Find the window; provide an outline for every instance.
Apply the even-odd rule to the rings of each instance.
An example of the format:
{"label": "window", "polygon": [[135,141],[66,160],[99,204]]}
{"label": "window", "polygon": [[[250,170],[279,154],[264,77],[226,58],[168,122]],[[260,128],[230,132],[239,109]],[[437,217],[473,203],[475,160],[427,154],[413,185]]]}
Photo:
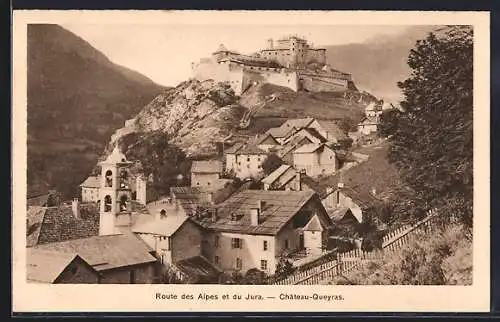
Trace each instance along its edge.
{"label": "window", "polygon": [[127,211],[128,198],[127,195],[123,195],[120,197],[120,201],[119,208],[120,212]]}
{"label": "window", "polygon": [[340,191],[337,191],[337,195],[336,193],[337,197],[336,195],[337,199],[336,197],[337,201],[337,205],[341,204],[340,203]]}
{"label": "window", "polygon": [[242,262],[241,258],[236,258],[236,268],[237,270],[241,270],[242,268]]}
{"label": "window", "polygon": [[195,184],[199,186],[201,184],[198,182]]}
{"label": "window", "polygon": [[261,270],[266,271],[267,269],[267,260],[261,260]]}
{"label": "window", "polygon": [[242,249],[242,240],[239,238],[232,238],[231,240],[231,244],[233,249]]}
{"label": "window", "polygon": [[112,187],[112,172],[111,170],[107,170],[105,174],[105,186],[108,187]]}
{"label": "window", "polygon": [[160,218],[162,218],[166,217],[166,213],[165,209],[162,209],[160,212]]}
{"label": "window", "polygon": [[104,199],[104,212],[110,212],[112,209],[112,200],[111,196],[107,195],[106,195]]}
{"label": "window", "polygon": [[210,182],[207,182],[207,185],[210,186]]}
{"label": "window", "polygon": [[219,243],[220,239],[219,241],[220,237],[219,236],[215,236],[214,239],[214,247],[219,247]]}
{"label": "window", "polygon": [[250,157],[247,157],[247,162],[250,162]]}
{"label": "window", "polygon": [[263,250],[266,251],[268,250],[268,242],[267,241],[263,241]]}
{"label": "window", "polygon": [[130,272],[130,284],[135,284],[135,278],[136,280],[135,276],[135,272],[136,271],[132,270]]}
{"label": "window", "polygon": [[220,260],[219,256],[215,256],[214,259],[214,263],[217,265],[219,265]]}
{"label": "window", "polygon": [[288,249],[289,247],[289,242],[287,238],[285,241],[285,249]]}

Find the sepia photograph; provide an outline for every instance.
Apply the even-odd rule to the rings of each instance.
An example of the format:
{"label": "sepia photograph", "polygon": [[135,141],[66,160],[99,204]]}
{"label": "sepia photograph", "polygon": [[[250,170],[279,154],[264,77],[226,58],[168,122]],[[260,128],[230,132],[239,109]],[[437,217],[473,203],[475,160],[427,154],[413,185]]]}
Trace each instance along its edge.
{"label": "sepia photograph", "polygon": [[[284,20],[272,23],[272,12],[260,23],[208,22],[187,23],[168,21],[174,13],[164,12],[165,23],[132,19],[115,25],[102,19],[71,19],[29,22],[24,25],[25,75],[25,106],[13,107],[25,110],[25,208],[21,206],[16,231],[25,242],[14,247],[21,248],[24,284],[145,284],[155,288],[156,300],[169,298],[161,284],[191,287],[195,301],[204,286],[239,287],[243,301],[275,299],[265,291],[250,293],[249,285],[295,289],[306,285],[332,292],[277,292],[276,300],[343,301],[342,290],[358,286],[472,286],[477,284],[477,233],[488,234],[489,202],[483,198],[483,214],[475,211],[477,194],[489,194],[489,182],[476,190],[477,109],[488,114],[489,105],[476,106],[476,19],[468,23],[433,20],[409,23],[402,20],[371,23],[345,19],[340,23]],[[486,132],[489,119],[482,118]]]}

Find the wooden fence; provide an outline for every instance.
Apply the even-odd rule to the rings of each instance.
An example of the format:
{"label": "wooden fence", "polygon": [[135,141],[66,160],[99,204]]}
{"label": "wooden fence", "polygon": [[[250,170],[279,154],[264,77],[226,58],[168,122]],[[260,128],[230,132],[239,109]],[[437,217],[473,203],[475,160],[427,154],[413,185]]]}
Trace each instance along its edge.
{"label": "wooden fence", "polygon": [[[372,261],[382,259],[383,254],[389,252],[393,252],[400,249],[404,245],[408,243],[413,236],[420,232],[427,232],[431,230],[433,225],[433,219],[437,218],[437,211],[434,209],[428,212],[426,218],[412,225],[408,225],[402,226],[386,234],[383,238],[382,247],[382,251],[367,252],[357,249],[338,254],[328,261],[317,261],[321,264],[307,267],[306,269],[297,268],[297,271],[283,279],[275,280],[270,284],[279,285],[287,285],[291,284],[300,285],[315,285],[326,279],[333,279],[333,277],[347,273],[358,267],[365,261]],[[329,257],[332,258],[332,254],[328,254]]]}

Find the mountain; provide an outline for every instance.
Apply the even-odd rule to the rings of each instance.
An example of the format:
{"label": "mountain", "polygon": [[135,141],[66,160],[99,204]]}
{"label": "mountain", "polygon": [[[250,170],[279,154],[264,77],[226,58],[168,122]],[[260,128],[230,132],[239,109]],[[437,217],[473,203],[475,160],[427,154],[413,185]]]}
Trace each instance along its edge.
{"label": "mountain", "polygon": [[102,152],[112,133],[124,124],[124,121],[134,116],[164,88],[139,73],[113,63],[103,54],[94,48],[86,41],[60,26],[51,24],[30,24],[28,28],[28,86],[27,90],[28,102],[27,106],[28,158],[28,188],[47,184],[63,193],[66,198],[75,194],[79,183],[84,180]]}
{"label": "mountain", "polygon": [[358,43],[330,46],[326,46],[327,62],[334,68],[351,73],[356,84],[361,90],[366,90],[376,96],[389,101],[397,100],[401,98],[401,94],[396,82],[405,80],[410,75],[410,69],[407,64],[408,55],[410,51],[415,45],[417,40],[422,39],[431,31],[435,30],[438,26],[413,26],[407,28],[404,32],[397,35],[390,36],[386,35],[373,37],[362,43]]}

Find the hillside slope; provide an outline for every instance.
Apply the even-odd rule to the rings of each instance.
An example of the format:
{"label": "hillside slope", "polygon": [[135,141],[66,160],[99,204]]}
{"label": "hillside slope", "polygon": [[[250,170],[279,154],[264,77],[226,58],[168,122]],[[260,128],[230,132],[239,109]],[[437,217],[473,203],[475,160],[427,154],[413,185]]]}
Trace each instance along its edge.
{"label": "hillside slope", "polygon": [[28,187],[39,185],[42,181],[59,190],[67,197],[73,195],[78,185],[86,176],[115,129],[123,125],[124,121],[134,115],[163,89],[141,74],[115,64],[85,41],[79,37],[57,25],[41,24],[30,24],[28,28],[28,107]]}
{"label": "hillside slope", "polygon": [[435,26],[412,26],[401,34],[394,36],[377,37],[362,43],[349,44],[332,46],[326,46],[327,52],[327,62],[335,68],[351,73],[355,82],[360,88],[368,91],[378,97],[391,101],[401,99],[401,94],[396,82],[405,80],[410,75],[410,69],[407,64],[407,60],[409,52],[414,46],[417,40],[425,38],[427,33],[438,28]]}

